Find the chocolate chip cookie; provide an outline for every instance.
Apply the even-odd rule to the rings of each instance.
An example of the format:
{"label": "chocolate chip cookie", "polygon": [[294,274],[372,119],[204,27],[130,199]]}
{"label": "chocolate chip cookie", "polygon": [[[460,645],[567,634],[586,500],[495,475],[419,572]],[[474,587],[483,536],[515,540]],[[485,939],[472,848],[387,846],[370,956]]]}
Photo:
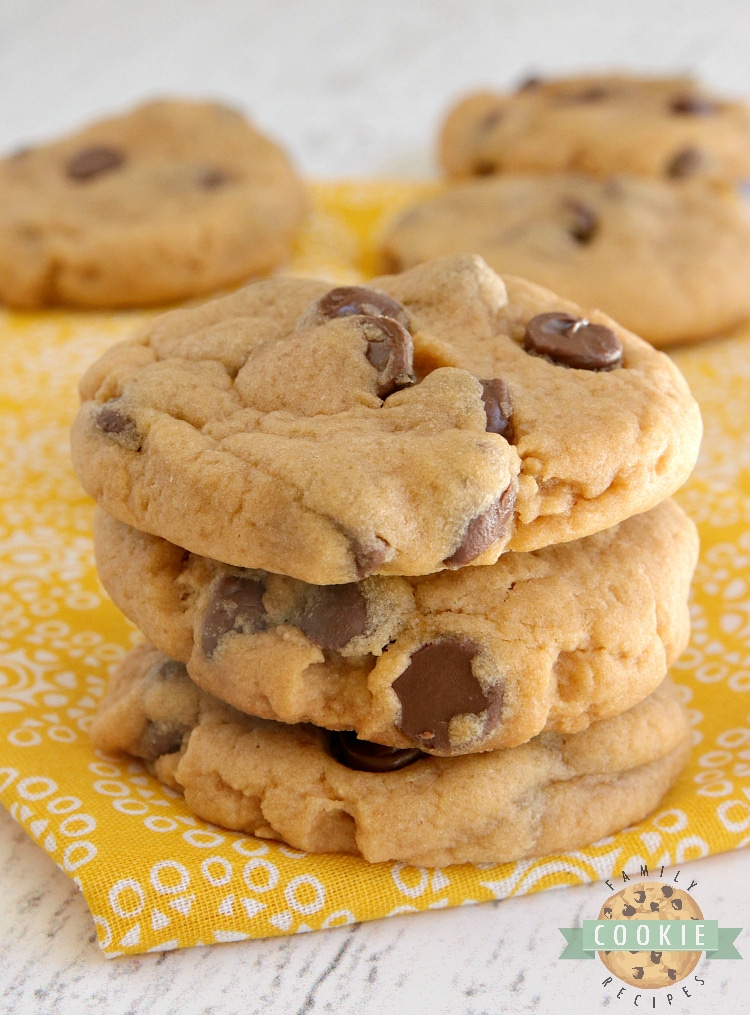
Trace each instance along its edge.
{"label": "chocolate chip cookie", "polygon": [[695,526],[673,502],[668,501],[605,532],[527,554],[505,553],[495,565],[417,578],[373,577],[352,584],[315,586],[264,571],[239,569],[188,553],[157,537],[143,534],[99,510],[95,524],[96,559],[100,578],[117,605],[160,650],[184,663],[196,684],[244,712],[289,723],[308,722],[331,729],[353,729],[363,739],[398,748],[416,747],[435,755],[454,755],[514,746],[545,730],[571,733],[629,708],[651,693],[688,642],[688,589],[698,550]]}
{"label": "chocolate chip cookie", "polygon": [[556,173],[545,175],[505,175],[467,182],[404,211],[391,225],[382,241],[383,260],[394,270],[402,270],[439,255],[472,251],[482,256],[497,273],[512,272],[570,297],[583,306],[601,307],[618,322],[659,347],[714,336],[750,318],[750,212],[734,188],[697,181],[672,182],[633,176],[596,178],[575,174]]}
{"label": "chocolate chip cookie", "polygon": [[174,311],[153,321],[134,339],[112,346],[81,381],[82,405],[72,431],[73,466],[87,491],[117,519],[204,556],[240,567],[265,569],[318,585],[350,583],[375,574],[416,575],[472,564],[492,564],[506,547],[526,551],[600,531],[665,499],[685,481],[697,454],[701,430],[699,409],[672,361],[598,312],[588,312],[529,282],[498,276],[476,255],[439,258],[396,276],[377,278],[365,289],[303,279],[273,278],[198,308]]}
{"label": "chocolate chip cookie", "polygon": [[357,740],[352,734],[335,734],[311,725],[286,725],[246,716],[196,688],[181,665],[146,644],[132,651],[120,666],[91,728],[94,745],[105,752],[124,751],[143,758],[157,778],[183,794],[192,812],[212,823],[265,838],[280,839],[304,851],[360,854],[372,862],[395,860],[432,867],[465,862],[500,862],[578,848],[646,816],[678,776],[688,754],[689,723],[675,688],[667,681],[634,709],[568,736],[547,732],[516,748],[454,758],[427,757],[417,749],[395,750]]}
{"label": "chocolate chip cookie", "polygon": [[571,171],[591,174],[632,173],[676,180],[694,176],[735,182],[750,177],[750,115],[745,104],[720,98],[705,91],[690,77],[654,78],[609,74],[547,80],[532,78],[513,94],[482,92],[469,95],[451,109],[442,128],[439,157],[448,176],[459,178],[506,172],[544,172]]}
{"label": "chocolate chip cookie", "polygon": [[65,139],[20,151],[0,161],[0,300],[13,307],[34,308],[55,305],[90,307],[122,307],[155,304],[207,293],[272,268],[284,258],[306,205],[305,192],[284,151],[249,125],[239,112],[218,103],[177,100],[151,101],[125,114],[96,123]]}

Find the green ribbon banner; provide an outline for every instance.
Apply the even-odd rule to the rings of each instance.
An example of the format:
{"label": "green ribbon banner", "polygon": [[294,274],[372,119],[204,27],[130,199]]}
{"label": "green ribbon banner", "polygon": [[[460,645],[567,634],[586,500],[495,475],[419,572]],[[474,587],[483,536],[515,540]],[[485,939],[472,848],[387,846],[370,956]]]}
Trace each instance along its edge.
{"label": "green ribbon banner", "polygon": [[742,928],[719,928],[717,920],[635,920],[625,921],[603,920],[583,920],[583,928],[559,928],[567,943],[559,959],[592,959],[597,951],[704,951],[708,959],[742,959],[734,943]]}

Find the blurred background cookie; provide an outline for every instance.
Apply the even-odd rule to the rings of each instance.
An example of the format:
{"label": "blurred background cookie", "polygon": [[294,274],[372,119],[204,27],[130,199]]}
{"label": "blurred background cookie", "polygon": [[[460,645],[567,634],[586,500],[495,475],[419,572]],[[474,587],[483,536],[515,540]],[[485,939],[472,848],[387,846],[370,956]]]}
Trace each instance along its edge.
{"label": "blurred background cookie", "polygon": [[0,299],[11,307],[28,308],[62,305],[98,308],[156,304],[205,294],[276,266],[285,256],[306,204],[303,186],[282,149],[254,129],[238,111],[217,103],[170,99],[145,103],[126,114],[97,122],[72,135],[52,143],[19,150],[0,162]]}
{"label": "blurred background cookie", "polygon": [[596,74],[554,79],[530,78],[514,93],[478,92],[468,95],[451,108],[443,125],[439,147],[440,162],[449,177],[461,178],[507,172],[537,172],[574,171],[598,175],[623,172],[673,179],[697,177],[735,181],[750,177],[750,115],[745,104],[713,96],[690,77],[643,77],[625,74]]}
{"label": "blurred background cookie", "polygon": [[710,337],[735,326],[750,317],[750,216],[746,202],[731,187],[697,180],[671,182],[635,176],[596,177],[567,173],[507,175],[465,182],[408,209],[391,223],[381,243],[385,265],[399,272],[434,256],[472,251],[482,256],[496,272],[520,275],[566,296],[585,307],[599,307],[626,327],[660,347]]}

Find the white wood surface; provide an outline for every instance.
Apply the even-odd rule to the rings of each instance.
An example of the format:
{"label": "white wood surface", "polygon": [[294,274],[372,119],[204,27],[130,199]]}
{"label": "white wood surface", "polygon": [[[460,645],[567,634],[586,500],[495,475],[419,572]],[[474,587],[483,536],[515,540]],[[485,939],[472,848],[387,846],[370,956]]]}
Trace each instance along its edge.
{"label": "white wood surface", "polygon": [[[0,150],[60,133],[94,116],[155,94],[209,95],[241,106],[288,147],[303,172],[310,176],[431,175],[435,125],[449,102],[462,91],[483,84],[509,84],[530,71],[553,72],[601,67],[626,67],[657,72],[692,70],[722,91],[750,97],[750,3],[746,0],[631,0],[621,3],[580,0],[381,0],[377,5],[351,0],[98,0],[0,0]],[[570,1013],[634,1010],[635,991],[604,988],[601,963],[557,962],[564,942],[557,928],[595,917],[608,891],[601,883],[466,909],[437,911],[315,934],[106,961],[95,944],[89,913],[74,886],[0,809],[0,1012],[9,1015],[82,1015],[93,1012],[159,1015],[285,1013],[381,1013],[491,1015],[502,1012]],[[708,917],[734,927],[747,922],[750,859],[747,851],[684,865],[679,884],[699,881],[694,893]],[[663,990],[644,1000],[649,1010],[746,1015],[750,1010],[750,954],[746,962],[701,962],[697,970],[706,981],[668,1003]],[[749,936],[742,932],[739,951],[750,952]]]}

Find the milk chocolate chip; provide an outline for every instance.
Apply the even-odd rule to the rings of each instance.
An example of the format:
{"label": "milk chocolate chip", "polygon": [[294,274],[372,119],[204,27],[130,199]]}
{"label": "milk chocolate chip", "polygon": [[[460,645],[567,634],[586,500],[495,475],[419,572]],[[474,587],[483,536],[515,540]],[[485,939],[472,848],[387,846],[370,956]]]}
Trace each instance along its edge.
{"label": "milk chocolate chip", "polygon": [[325,650],[339,650],[354,638],[365,633],[368,625],[367,604],[357,582],[343,585],[319,586],[311,588],[298,621],[297,625],[309,639]]}
{"label": "milk chocolate chip", "polygon": [[486,432],[498,434],[505,438],[509,443],[513,443],[514,437],[514,430],[512,422],[512,405],[509,390],[505,381],[499,378],[480,381],[483,389],[482,397],[487,421]]}
{"label": "milk chocolate chip", "polygon": [[543,79],[540,77],[535,75],[531,75],[522,80],[517,87],[517,92],[521,92],[534,90],[540,87],[543,83]]}
{"label": "milk chocolate chip", "polygon": [[361,286],[348,286],[333,288],[316,302],[314,309],[320,320],[359,315],[370,317],[385,317],[396,321],[404,328],[408,328],[408,316],[403,306],[387,294],[379,290]]}
{"label": "milk chocolate chip", "polygon": [[[151,762],[164,755],[174,753],[181,748],[184,737],[191,730],[190,726],[172,721],[150,720],[143,731],[138,744],[137,755]],[[144,690],[157,683],[169,683],[178,684],[188,680],[184,665],[174,660],[169,659],[150,669],[144,680]]]}
{"label": "milk chocolate chip", "polygon": [[206,167],[199,172],[197,176],[197,184],[201,189],[212,190],[218,189],[228,184],[233,181],[232,175],[224,169],[217,167]]}
{"label": "milk chocolate chip", "polygon": [[201,646],[205,655],[210,658],[214,653],[222,637],[229,632],[252,634],[266,629],[268,625],[266,612],[262,600],[265,589],[262,582],[255,578],[234,574],[223,576],[216,584],[210,598],[204,617],[201,638]]}
{"label": "milk chocolate chip", "polygon": [[149,761],[154,761],[164,755],[175,753],[180,750],[185,735],[190,728],[172,723],[158,722],[149,722],[142,734],[138,746],[137,755]]}
{"label": "milk chocolate chip", "polygon": [[355,539],[352,539],[352,549],[354,557],[357,578],[361,580],[369,576],[379,569],[392,555],[390,546],[386,541],[376,536],[365,546]]}
{"label": "milk chocolate chip", "polygon": [[504,492],[486,511],[472,519],[467,525],[459,545],[452,555],[442,562],[448,567],[457,568],[470,562],[482,553],[494,542],[503,536],[512,519],[516,497],[516,488],[509,486]]}
{"label": "milk chocolate chip", "polygon": [[573,368],[597,371],[608,371],[621,367],[623,354],[622,342],[610,328],[559,312],[536,315],[527,323],[524,346],[527,352],[544,357],[554,363]]}
{"label": "milk chocolate chip", "polygon": [[94,412],[93,421],[96,427],[122,446],[135,451],[140,450],[142,443],[142,438],[134,421],[123,408],[121,399],[116,398],[104,403]]}
{"label": "milk chocolate chip", "polygon": [[601,101],[608,97],[608,92],[603,86],[591,86],[578,92],[570,93],[559,96],[560,100],[569,102],[592,103]]}
{"label": "milk chocolate chip", "polygon": [[501,107],[497,107],[484,114],[478,125],[478,130],[482,133],[486,133],[496,126],[503,118],[504,114],[504,109]]}
{"label": "milk chocolate chip", "polygon": [[718,104],[708,98],[696,95],[685,94],[675,97],[670,104],[670,112],[680,115],[710,116],[715,114],[718,110]]}
{"label": "milk chocolate chip", "polygon": [[428,750],[450,753],[452,747],[449,732],[449,722],[457,716],[486,713],[483,730],[491,729],[499,721],[502,704],[502,689],[500,685],[485,693],[472,670],[472,661],[478,650],[476,645],[462,638],[450,637],[425,645],[413,654],[408,667],[391,685],[401,704],[401,716],[397,723],[398,729],[419,745]]}
{"label": "milk chocolate chip", "polygon": [[594,209],[579,200],[571,199],[565,201],[565,208],[569,215],[568,230],[573,239],[582,244],[588,244],[593,239],[598,227],[598,218]]}
{"label": "milk chocolate chip", "polygon": [[119,149],[102,145],[95,145],[80,150],[68,159],[65,167],[65,171],[68,178],[77,182],[86,182],[104,174],[120,168],[125,163],[125,156]]}
{"label": "milk chocolate chip", "polygon": [[366,354],[368,360],[378,371],[377,393],[379,397],[384,398],[401,388],[414,384],[416,379],[413,369],[413,346],[410,333],[394,318],[382,317],[363,317],[361,323],[368,344]]}
{"label": "milk chocolate chip", "polygon": [[666,170],[667,175],[671,178],[680,179],[692,176],[701,170],[705,163],[705,156],[699,149],[692,147],[687,147],[676,153],[667,165]]}
{"label": "milk chocolate chip", "polygon": [[351,731],[332,732],[329,744],[329,751],[335,760],[353,770],[374,773],[389,773],[408,766],[426,756],[423,752],[416,748],[398,749],[358,739],[355,733]]}

